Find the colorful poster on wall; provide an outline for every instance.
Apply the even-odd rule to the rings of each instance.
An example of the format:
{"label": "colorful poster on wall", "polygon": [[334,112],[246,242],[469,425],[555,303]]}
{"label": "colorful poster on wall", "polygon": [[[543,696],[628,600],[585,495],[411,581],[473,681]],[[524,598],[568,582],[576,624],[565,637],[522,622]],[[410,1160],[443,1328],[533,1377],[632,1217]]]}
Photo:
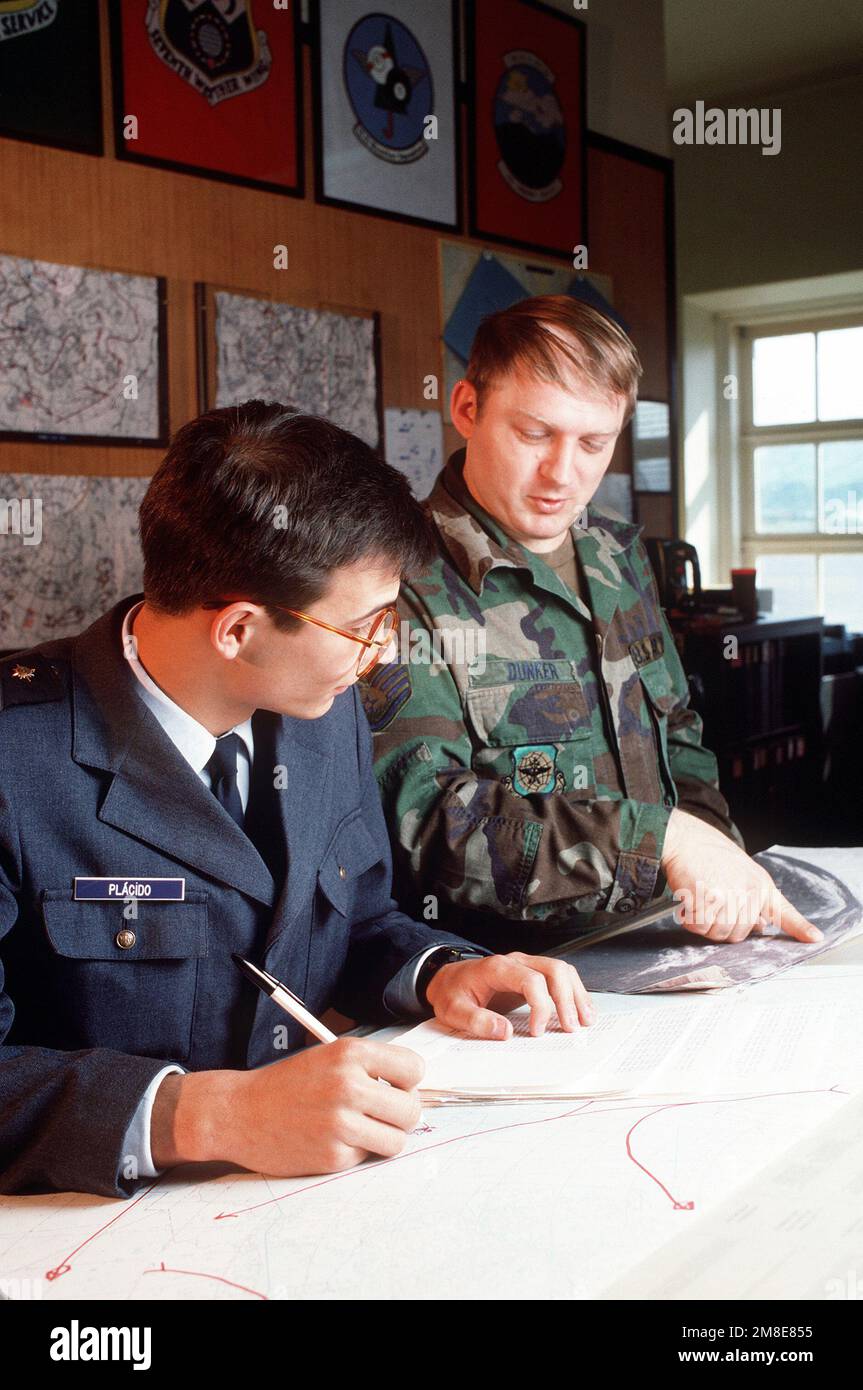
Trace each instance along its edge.
{"label": "colorful poster on wall", "polygon": [[374,448],[380,446],[382,431],[377,315],[331,312],[223,291],[199,284],[197,290],[199,309],[199,353],[202,369],[201,407],[231,405],[253,398],[279,401],[308,413],[320,415],[353,432]]}
{"label": "colorful poster on wall", "polygon": [[161,279],[0,255],[0,438],[20,438],[34,442],[55,440],[133,445],[166,443],[168,430],[166,375],[165,282]]}
{"label": "colorful poster on wall", "polygon": [[316,196],[320,202],[366,211],[432,226],[460,229],[458,202],[459,151],[455,80],[457,6],[447,0],[389,0],[385,13],[378,13],[363,0],[318,0],[315,39]]}
{"label": "colorful poster on wall", "polygon": [[125,158],[299,196],[303,191],[301,112],[301,50],[298,35],[299,3],[278,7],[260,0],[111,0],[116,154]]}
{"label": "colorful poster on wall", "polygon": [[583,22],[536,0],[467,0],[470,112],[469,229],[472,235],[573,257],[573,248],[586,243],[586,30]]}
{"label": "colorful poster on wall", "polygon": [[96,154],[103,151],[98,0],[0,0],[0,134]]}

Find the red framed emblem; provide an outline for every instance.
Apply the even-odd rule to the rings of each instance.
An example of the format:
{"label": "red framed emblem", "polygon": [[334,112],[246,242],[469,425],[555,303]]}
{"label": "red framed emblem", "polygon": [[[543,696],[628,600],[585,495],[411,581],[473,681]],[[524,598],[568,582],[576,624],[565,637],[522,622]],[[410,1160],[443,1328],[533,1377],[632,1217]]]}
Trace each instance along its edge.
{"label": "red framed emblem", "polygon": [[474,236],[572,257],[574,247],[586,242],[586,29],[582,22],[536,0],[467,0],[470,111],[469,180],[470,233]]}

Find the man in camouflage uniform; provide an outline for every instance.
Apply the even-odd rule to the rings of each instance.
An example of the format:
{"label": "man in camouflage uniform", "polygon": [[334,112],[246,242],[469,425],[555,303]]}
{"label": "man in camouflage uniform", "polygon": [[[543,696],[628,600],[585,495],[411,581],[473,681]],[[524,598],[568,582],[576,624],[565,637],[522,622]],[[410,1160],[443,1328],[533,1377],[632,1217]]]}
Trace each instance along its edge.
{"label": "man in camouflage uniform", "polygon": [[[431,894],[455,930],[496,949],[540,949],[551,937],[569,937],[616,914],[633,912],[664,890],[662,870],[673,863],[668,886],[695,885],[695,872],[722,887],[730,878],[766,889],[767,875],[747,857],[718,787],[716,758],[701,745],[701,719],[689,706],[688,689],[638,527],[587,504],[608,464],[640,371],[634,349],[622,331],[587,306],[558,296],[525,301],[485,321],[477,336],[467,378],[453,389],[452,419],[469,443],[451,456],[426,505],[439,537],[438,556],[401,594],[402,637],[398,661],[374,671],[362,697],[375,740],[376,772],[393,843],[397,896],[406,910],[422,911]],[[489,383],[474,364],[492,334],[530,316],[551,319],[555,342],[583,330],[623,361],[615,377],[603,381],[588,350],[560,383],[547,379],[541,352],[538,369],[525,370],[523,356]],[[726,921],[721,911],[715,921],[685,923],[717,939],[742,939],[760,919]],[[780,925],[798,935],[807,926],[784,900]]]}

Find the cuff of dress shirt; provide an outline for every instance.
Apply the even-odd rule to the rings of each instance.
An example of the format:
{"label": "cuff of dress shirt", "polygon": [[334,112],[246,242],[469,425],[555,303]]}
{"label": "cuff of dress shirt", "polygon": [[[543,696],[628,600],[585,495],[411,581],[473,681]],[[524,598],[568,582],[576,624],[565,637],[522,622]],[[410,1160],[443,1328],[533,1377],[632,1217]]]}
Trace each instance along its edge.
{"label": "cuff of dress shirt", "polygon": [[[166,1170],[154,1168],[150,1144],[150,1130],[152,1111],[157,1091],[163,1079],[170,1074],[187,1074],[185,1069],[175,1064],[170,1064],[163,1068],[152,1080],[142,1098],[126,1132],[121,1163],[125,1167],[132,1159],[136,1165],[136,1173],[139,1178],[150,1178],[158,1176]],[[128,1174],[120,1173],[125,1178]]]}

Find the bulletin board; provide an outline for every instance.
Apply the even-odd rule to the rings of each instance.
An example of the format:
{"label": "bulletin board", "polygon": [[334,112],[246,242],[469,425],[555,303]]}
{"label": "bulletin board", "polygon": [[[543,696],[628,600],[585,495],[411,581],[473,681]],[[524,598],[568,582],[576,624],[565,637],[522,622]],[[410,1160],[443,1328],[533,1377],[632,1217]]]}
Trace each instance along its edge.
{"label": "bulletin board", "polygon": [[[566,293],[578,273],[574,269],[529,252],[506,253],[499,247],[489,250],[465,242],[442,239],[440,243],[440,286],[441,326],[446,324],[480,256],[492,256],[522,284],[526,296]],[[444,417],[450,423],[449,398],[454,383],[463,375],[465,363],[442,342]],[[612,278],[590,273],[586,278],[609,302],[613,302]]]}

